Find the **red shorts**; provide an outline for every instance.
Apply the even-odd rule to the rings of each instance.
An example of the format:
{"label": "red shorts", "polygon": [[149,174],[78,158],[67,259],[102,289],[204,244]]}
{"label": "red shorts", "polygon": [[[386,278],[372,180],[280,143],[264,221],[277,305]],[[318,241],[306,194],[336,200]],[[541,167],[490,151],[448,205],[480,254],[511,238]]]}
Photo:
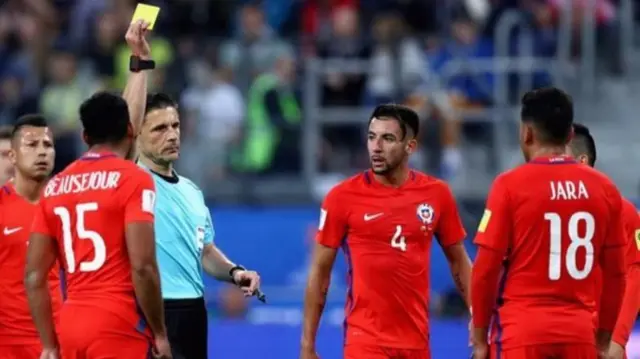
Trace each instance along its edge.
{"label": "red shorts", "polygon": [[39,359],[42,352],[42,346],[39,344],[33,344],[31,345],[0,345],[0,359]]}
{"label": "red shorts", "polygon": [[411,349],[402,349],[383,347],[371,345],[350,344],[345,346],[344,351],[344,359],[387,359],[392,358],[415,359],[429,359],[431,358],[429,349],[423,349],[419,350]]}
{"label": "red shorts", "polygon": [[[63,311],[60,321],[59,330],[59,339],[62,358],[67,359],[136,359],[147,358],[152,348],[150,338],[136,329],[128,322],[114,315],[109,315],[97,311],[93,308],[74,308],[73,311]],[[88,309],[92,314],[87,313]]]}
{"label": "red shorts", "polygon": [[546,345],[537,345],[525,346],[509,349],[503,349],[499,351],[495,345],[491,345],[491,359],[532,359],[547,358],[570,359],[598,359],[597,349],[594,345],[582,344],[548,344]]}

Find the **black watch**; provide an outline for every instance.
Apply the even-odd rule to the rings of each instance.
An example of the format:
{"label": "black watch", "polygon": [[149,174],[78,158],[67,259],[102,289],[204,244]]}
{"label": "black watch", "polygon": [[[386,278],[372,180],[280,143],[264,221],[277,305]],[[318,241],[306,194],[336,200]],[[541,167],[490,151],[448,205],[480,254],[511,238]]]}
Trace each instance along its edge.
{"label": "black watch", "polygon": [[240,265],[234,265],[229,271],[229,275],[232,282],[233,283],[237,285],[238,283],[235,282],[234,278],[234,274],[235,272],[240,270],[242,271],[246,271],[246,268]]}
{"label": "black watch", "polygon": [[129,68],[131,72],[139,72],[145,70],[150,70],[155,69],[155,61],[151,60],[144,60],[139,57],[139,56],[132,55],[130,58]]}

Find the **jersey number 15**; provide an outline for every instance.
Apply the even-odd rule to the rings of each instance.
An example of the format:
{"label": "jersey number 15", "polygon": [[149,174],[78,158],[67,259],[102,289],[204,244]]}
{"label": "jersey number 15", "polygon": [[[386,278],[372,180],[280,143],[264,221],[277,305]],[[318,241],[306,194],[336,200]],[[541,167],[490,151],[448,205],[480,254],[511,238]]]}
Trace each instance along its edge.
{"label": "jersey number 15", "polygon": [[63,207],[55,207],[53,211],[60,218],[62,227],[64,254],[67,265],[68,272],[73,274],[76,270],[76,263],[73,245],[73,241],[74,237],[84,240],[90,240],[94,248],[94,256],[93,260],[79,263],[79,272],[91,272],[100,269],[104,264],[106,260],[106,246],[103,237],[97,232],[87,229],[85,225],[85,217],[87,212],[98,211],[98,204],[94,202],[88,203],[80,203],[75,206],[75,218],[76,216],[75,228],[72,229],[71,214],[67,208]]}
{"label": "jersey number 15", "polygon": [[[579,211],[570,216],[567,223],[566,232],[559,214],[551,212],[544,213],[544,219],[549,222],[550,238],[550,249],[548,275],[550,280],[559,280],[561,276],[563,259],[565,263],[564,267],[571,278],[577,280],[581,280],[586,278],[592,270],[594,263],[594,247],[592,241],[595,231],[595,220],[592,214],[583,211]],[[584,265],[582,269],[578,269],[577,262],[577,256],[579,248],[585,248],[581,251],[585,256]],[[563,257],[562,248],[562,242],[566,234],[570,242],[565,254]],[[578,230],[581,225],[583,223],[584,232],[581,235]]]}

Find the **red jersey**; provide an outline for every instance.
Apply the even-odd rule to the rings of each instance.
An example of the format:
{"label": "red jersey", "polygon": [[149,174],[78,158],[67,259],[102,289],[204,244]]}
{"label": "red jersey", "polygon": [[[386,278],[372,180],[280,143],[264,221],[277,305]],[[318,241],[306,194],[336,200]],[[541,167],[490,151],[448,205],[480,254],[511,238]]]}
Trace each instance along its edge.
{"label": "red jersey", "polygon": [[366,344],[393,348],[420,349],[428,348],[429,266],[431,244],[435,234],[443,247],[461,242],[466,236],[450,188],[444,182],[413,170],[406,182],[398,188],[383,185],[374,179],[372,172],[368,171],[344,181],[331,190],[326,197],[322,206],[317,242],[331,248],[342,248],[348,261],[348,282],[349,286],[345,311],[346,344]]}
{"label": "red jersey", "polygon": [[134,328],[139,326],[142,318],[137,308],[127,247],[125,240],[125,226],[134,222],[152,222],[155,193],[154,183],[150,175],[131,162],[118,157],[114,154],[89,152],[50,180],[46,188],[33,224],[33,232],[42,233],[55,239],[66,275],[67,285],[67,298],[61,314],[61,325],[63,325],[68,312],[72,313],[74,307],[93,307],[98,314],[120,317]]}
{"label": "red jersey", "polygon": [[624,199],[623,201],[622,208],[623,223],[627,242],[627,247],[625,261],[627,267],[635,263],[640,263],[640,215],[635,205],[628,200]]}
{"label": "red jersey", "polygon": [[[0,189],[0,242],[0,345],[27,345],[38,344],[40,340],[32,319],[28,304],[24,282],[24,275],[30,228],[38,205],[29,202],[15,191],[14,184],[10,182]],[[59,278],[59,266],[55,266],[52,270],[49,279],[54,314],[58,313],[62,300]]]}
{"label": "red jersey", "polygon": [[599,266],[605,249],[617,249],[621,258],[624,243],[621,215],[621,196],[614,184],[603,174],[568,157],[539,158],[501,175],[495,181],[489,195],[487,207],[475,240],[476,244],[505,254],[504,271],[499,285],[497,305],[492,327],[492,342],[506,349],[522,346],[555,343],[594,343],[595,328],[593,318],[597,296],[595,288],[600,272]]}

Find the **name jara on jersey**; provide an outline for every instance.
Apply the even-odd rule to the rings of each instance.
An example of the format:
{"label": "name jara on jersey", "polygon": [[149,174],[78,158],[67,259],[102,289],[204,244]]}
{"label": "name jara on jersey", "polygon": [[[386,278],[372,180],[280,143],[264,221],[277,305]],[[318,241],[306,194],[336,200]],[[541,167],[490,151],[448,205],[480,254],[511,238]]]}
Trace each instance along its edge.
{"label": "name jara on jersey", "polygon": [[581,181],[573,182],[575,181],[549,181],[550,191],[550,200],[569,200],[588,199],[589,195],[585,184]]}
{"label": "name jara on jersey", "polygon": [[47,185],[44,192],[44,197],[49,197],[72,193],[78,193],[90,190],[108,190],[117,188],[121,175],[121,173],[117,171],[95,171],[91,172],[79,174],[74,174],[53,178]]}

